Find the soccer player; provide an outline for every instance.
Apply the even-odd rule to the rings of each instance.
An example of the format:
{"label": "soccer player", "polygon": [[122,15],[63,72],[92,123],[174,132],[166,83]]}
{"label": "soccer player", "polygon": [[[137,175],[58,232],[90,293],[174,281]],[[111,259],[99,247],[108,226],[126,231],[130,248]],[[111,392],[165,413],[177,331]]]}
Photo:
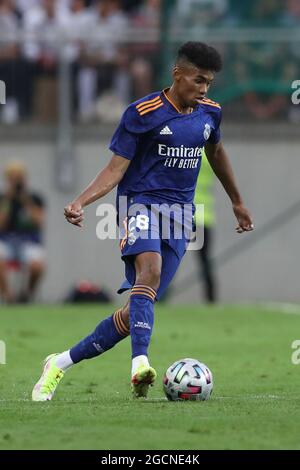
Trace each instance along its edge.
{"label": "soccer player", "polygon": [[[205,97],[216,73],[222,69],[221,55],[213,48],[201,42],[187,42],[179,48],[173,71],[173,82],[170,88],[149,95],[131,104],[123,114],[121,121],[112,138],[110,150],[114,153],[109,163],[80,195],[63,210],[67,221],[80,228],[84,219],[83,208],[106,195],[117,185],[117,209],[121,195],[127,197],[128,205],[125,217],[119,212],[119,226],[125,228],[125,234],[120,244],[122,258],[125,263],[126,280],[119,291],[130,289],[129,301],[112,315],[102,321],[91,334],[67,351],[49,356],[45,359],[42,376],[33,389],[32,396],[33,401],[51,400],[58,384],[68,369],[83,360],[92,358],[104,353],[126,337],[131,335],[132,363],[131,383],[134,397],[146,397],[149,386],[155,382],[156,372],[149,364],[148,351],[154,320],[154,302],[160,298],[173,278],[187,247],[189,236],[175,237],[174,230],[179,217],[175,210],[170,220],[171,231],[169,237],[163,237],[161,219],[151,207],[161,204],[165,209],[176,204],[180,209],[192,203],[204,147],[209,162],[231,200],[233,210],[238,222],[236,231],[240,233],[253,230],[252,219],[242,200],[226,153],[220,140],[221,105]],[[131,209],[135,205],[142,209],[132,214]]]}

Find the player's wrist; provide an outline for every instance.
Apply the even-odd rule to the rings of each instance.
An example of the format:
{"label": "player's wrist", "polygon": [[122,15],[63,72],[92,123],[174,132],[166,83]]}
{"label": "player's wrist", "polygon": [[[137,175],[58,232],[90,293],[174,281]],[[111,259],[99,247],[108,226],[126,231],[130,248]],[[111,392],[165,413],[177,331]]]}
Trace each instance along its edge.
{"label": "player's wrist", "polygon": [[239,197],[235,197],[237,198],[231,198],[232,205],[235,209],[235,207],[239,207],[244,205],[243,200]]}
{"label": "player's wrist", "polygon": [[76,209],[81,209],[83,208],[85,204],[84,205],[84,201],[83,201],[79,198],[76,199],[71,202],[71,206]]}

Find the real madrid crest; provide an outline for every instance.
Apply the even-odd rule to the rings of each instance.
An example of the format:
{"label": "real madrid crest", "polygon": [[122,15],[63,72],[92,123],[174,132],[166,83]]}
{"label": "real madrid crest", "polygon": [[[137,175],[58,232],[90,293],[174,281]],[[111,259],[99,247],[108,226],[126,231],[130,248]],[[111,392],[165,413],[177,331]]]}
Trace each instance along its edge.
{"label": "real madrid crest", "polygon": [[209,124],[207,122],[204,127],[204,130],[203,135],[205,140],[208,140],[210,136],[211,132],[211,128]]}

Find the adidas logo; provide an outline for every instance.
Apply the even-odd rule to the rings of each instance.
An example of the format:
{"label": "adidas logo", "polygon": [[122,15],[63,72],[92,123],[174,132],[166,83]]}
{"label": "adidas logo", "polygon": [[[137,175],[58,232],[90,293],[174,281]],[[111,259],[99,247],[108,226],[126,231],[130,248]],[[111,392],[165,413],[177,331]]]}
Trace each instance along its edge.
{"label": "adidas logo", "polygon": [[160,131],[160,135],[172,135],[173,133],[168,126],[166,126]]}

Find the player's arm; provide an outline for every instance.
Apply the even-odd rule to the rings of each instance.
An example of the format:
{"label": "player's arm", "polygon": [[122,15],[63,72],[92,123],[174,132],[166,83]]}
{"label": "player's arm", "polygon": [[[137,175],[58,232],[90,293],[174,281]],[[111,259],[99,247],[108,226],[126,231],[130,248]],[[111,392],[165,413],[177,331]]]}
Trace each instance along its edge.
{"label": "player's arm", "polygon": [[250,231],[254,228],[252,219],[250,214],[244,205],[243,201],[238,189],[233,172],[229,159],[221,142],[216,143],[218,144],[207,143],[205,146],[205,150],[207,158],[214,172],[220,181],[229,197],[232,203],[233,211],[238,221],[238,225],[235,230],[239,233],[246,231]]}
{"label": "player's arm", "polygon": [[67,221],[77,226],[82,227],[83,215],[83,209],[84,207],[101,198],[110,192],[122,179],[126,171],[130,164],[130,160],[114,154],[107,166],[102,170],[98,174],[95,178],[79,196],[71,203],[65,207],[64,212]]}

